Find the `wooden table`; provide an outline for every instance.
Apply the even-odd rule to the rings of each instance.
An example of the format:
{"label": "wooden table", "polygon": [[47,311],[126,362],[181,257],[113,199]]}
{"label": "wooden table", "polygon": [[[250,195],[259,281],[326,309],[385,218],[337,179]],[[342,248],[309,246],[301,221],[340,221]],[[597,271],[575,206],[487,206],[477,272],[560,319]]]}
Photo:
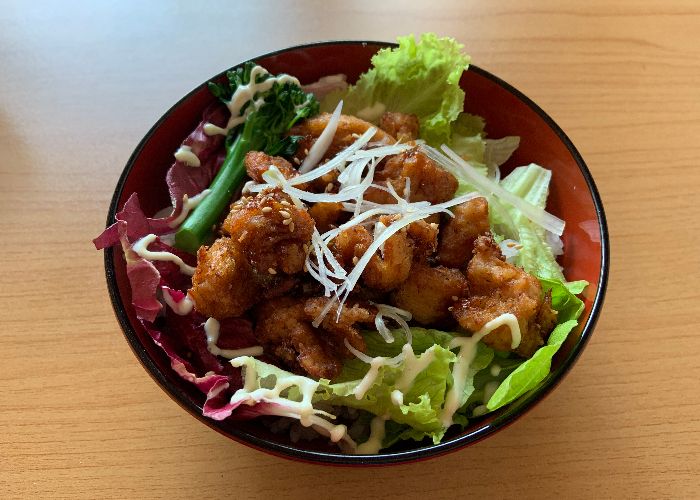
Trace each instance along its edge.
{"label": "wooden table", "polygon": [[[500,497],[697,496],[700,474],[700,311],[698,235],[700,228],[700,7],[696,1],[568,2],[535,0],[437,3],[300,1],[293,4],[257,1],[235,7],[225,2],[46,2],[3,2],[0,11],[0,410],[0,497],[288,497],[349,498]],[[231,442],[188,415],[156,386],[129,350],[112,312],[106,291],[101,255],[89,241],[101,231],[114,185],[133,148],[151,125],[172,103],[204,79],[243,59],[291,44],[326,39],[394,39],[395,35],[432,30],[465,43],[475,62],[518,87],[550,113],[577,144],[596,179],[609,217],[612,267],[606,305],[594,336],[574,370],[551,396],[515,425],[471,448],[425,463],[372,470],[316,467],[275,458]]]}

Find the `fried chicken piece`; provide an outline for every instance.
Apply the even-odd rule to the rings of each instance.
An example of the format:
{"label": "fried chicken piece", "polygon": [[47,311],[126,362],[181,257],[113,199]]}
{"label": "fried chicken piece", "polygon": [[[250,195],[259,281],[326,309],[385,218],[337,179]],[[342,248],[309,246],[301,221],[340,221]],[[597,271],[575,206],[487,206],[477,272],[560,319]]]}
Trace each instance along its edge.
{"label": "fried chicken piece", "polygon": [[443,324],[451,318],[448,308],[454,304],[458,298],[466,296],[468,289],[467,280],[459,270],[441,266],[433,267],[420,263],[415,263],[411,269],[408,279],[395,290],[392,296],[394,305],[412,313],[414,320],[424,325]]}
{"label": "fried chicken piece", "polygon": [[[332,335],[338,348],[347,355],[351,355],[344,345],[344,340],[348,341],[351,346],[363,353],[367,348],[363,338],[355,326],[356,323],[367,324],[373,324],[378,310],[372,306],[363,306],[357,303],[353,304],[346,303],[342,309],[339,318],[337,314],[339,304],[335,300],[334,303],[322,321],[320,327]],[[329,299],[325,297],[315,297],[307,300],[304,307],[305,312],[309,321],[313,321],[322,311],[326,306]]]}
{"label": "fried chicken piece", "polygon": [[419,135],[419,121],[417,115],[395,112],[386,112],[380,117],[379,127],[401,142],[409,142],[417,139]]}
{"label": "fried chicken piece", "polygon": [[356,225],[341,231],[336,238],[332,240],[330,247],[332,252],[340,264],[346,270],[356,263],[364,254],[373,241],[373,237],[364,226]]}
{"label": "fried chicken piece", "polygon": [[261,192],[254,197],[242,198],[234,203],[222,226],[222,231],[240,244],[249,262],[257,272],[273,274],[280,272],[291,274],[302,272],[306,254],[303,247],[310,242],[313,231],[314,223],[307,210],[295,206],[287,195],[278,189]]}
{"label": "fried chicken piece", "polygon": [[303,371],[314,377],[332,379],[338,376],[342,368],[342,357],[338,355],[336,347],[332,344],[324,333],[312,327],[305,310],[305,301],[290,297],[284,297],[267,301],[257,307],[255,311],[256,322],[255,331],[256,338],[263,346],[265,351],[274,355],[284,362],[293,371]]}
{"label": "fried chicken piece", "polygon": [[406,280],[410,272],[413,256],[413,245],[405,230],[402,230],[391,236],[384,244],[384,250],[378,254],[373,255],[362,274],[363,280],[366,286],[382,291],[389,291],[395,288]]}
{"label": "fried chicken piece", "polygon": [[456,206],[451,209],[454,215],[442,227],[438,253],[439,262],[446,266],[456,268],[465,268],[472,256],[474,242],[479,235],[489,234],[490,228],[488,217],[488,202],[484,197],[478,197]]}
{"label": "fried chicken piece", "polygon": [[316,227],[321,234],[331,229],[333,225],[336,225],[343,213],[343,207],[341,203],[325,202],[318,202],[311,206],[308,211],[310,216],[314,219]]}
{"label": "fried chicken piece", "polygon": [[[296,169],[285,159],[281,157],[273,157],[261,151],[249,151],[244,158],[244,163],[248,176],[257,183],[264,183],[262,176],[271,166],[274,166],[288,179],[299,175]],[[296,187],[303,190],[307,185],[301,184]]]}
{"label": "fried chicken piece", "polygon": [[355,326],[356,323],[372,323],[376,315],[376,308],[347,303],[337,319],[337,303],[332,307],[318,328],[312,327],[312,322],[325,307],[329,299],[324,297],[304,298],[283,297],[265,302],[255,308],[256,325],[255,330],[256,339],[264,346],[265,351],[278,357],[292,370],[305,372],[313,377],[332,379],[338,376],[342,368],[342,358],[353,356],[344,345],[345,340],[355,348],[363,352],[367,349],[364,340]]}
{"label": "fried chicken piece", "polygon": [[200,247],[197,254],[198,262],[195,273],[192,279],[192,287],[188,292],[195,304],[196,310],[201,314],[219,319],[240,316],[257,301],[258,288],[254,279],[254,274],[239,244],[230,238],[219,238],[209,247]]}
{"label": "fried chicken piece", "polygon": [[[322,160],[327,160],[355,142],[359,136],[363,134],[370,128],[374,126],[370,123],[354,116],[341,114],[338,125],[332,141]],[[322,113],[312,118],[304,120],[290,129],[288,135],[302,136],[295,157],[302,162],[307,154],[330,120],[331,113]],[[392,144],[396,142],[394,138],[382,129],[378,129],[370,141],[385,144]]]}
{"label": "fried chicken piece", "polygon": [[414,244],[414,259],[420,259],[424,260],[436,251],[438,244],[439,225],[436,223],[431,223],[424,220],[420,220],[410,224],[407,228],[407,234]]}
{"label": "fried chicken piece", "polygon": [[[453,309],[453,315],[462,328],[470,332],[477,332],[488,322],[505,313],[512,313],[518,320],[521,332],[521,344],[513,351],[521,356],[530,357],[549,335],[556,321],[556,312],[551,307],[551,297],[545,297],[539,282],[535,277],[506,262],[498,247],[491,236],[479,236],[474,243],[474,256],[467,266],[467,274],[470,296],[457,303]],[[510,351],[512,338],[510,328],[505,325],[498,328],[483,338],[484,343],[497,350]]]}
{"label": "fried chicken piece", "polygon": [[[367,287],[382,291],[390,291],[405,281],[409,274],[413,258],[414,246],[405,229],[393,235],[384,242],[383,252],[378,252],[373,255],[362,273],[363,282]],[[341,265],[346,268],[356,263],[364,254],[373,241],[373,237],[364,226],[354,226],[341,232],[333,241],[331,249]],[[379,219],[386,227],[394,220],[389,216],[383,216]]]}
{"label": "fried chicken piece", "polygon": [[[399,195],[403,197],[406,186],[407,179],[410,179],[410,201],[428,201],[433,204],[442,203],[453,198],[458,185],[456,178],[450,173],[441,168],[417,148],[414,148],[389,158],[375,174],[375,183],[386,186],[390,183]],[[364,195],[366,200],[383,204],[396,203],[395,198],[388,192],[375,188],[369,188]]]}

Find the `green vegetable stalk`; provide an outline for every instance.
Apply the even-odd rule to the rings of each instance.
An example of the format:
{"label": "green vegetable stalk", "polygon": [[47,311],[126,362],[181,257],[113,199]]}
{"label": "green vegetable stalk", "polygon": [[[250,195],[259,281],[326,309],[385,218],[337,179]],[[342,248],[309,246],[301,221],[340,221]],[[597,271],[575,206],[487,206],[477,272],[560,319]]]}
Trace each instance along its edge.
{"label": "green vegetable stalk", "polygon": [[[244,157],[250,151],[264,151],[269,154],[288,153],[294,149],[296,142],[293,138],[285,138],[284,134],[299,120],[312,116],[318,112],[319,105],[313,95],[304,93],[297,84],[275,82],[273,86],[265,92],[256,94],[253,99],[263,103],[258,109],[251,111],[243,124],[232,130],[227,138],[227,153],[221,168],[209,187],[210,193],[191,213],[178,230],[175,236],[175,246],[185,251],[196,252],[211,234],[212,228],[219,220],[222,213],[229,204],[235,190],[245,176]],[[254,63],[248,62],[243,66],[227,73],[228,82],[221,84],[210,83],[209,87],[213,94],[223,102],[228,103],[238,88],[249,84]],[[272,77],[269,73],[258,77],[255,83],[260,83]],[[251,100],[241,108],[241,116],[253,104]]]}

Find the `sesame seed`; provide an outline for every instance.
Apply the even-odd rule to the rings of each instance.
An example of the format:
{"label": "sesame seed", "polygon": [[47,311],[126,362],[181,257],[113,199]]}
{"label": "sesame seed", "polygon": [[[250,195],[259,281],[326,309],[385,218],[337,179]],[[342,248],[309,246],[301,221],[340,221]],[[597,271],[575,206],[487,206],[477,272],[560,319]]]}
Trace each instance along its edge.
{"label": "sesame seed", "polygon": [[351,136],[352,137],[356,139],[360,137],[361,136],[357,133],[352,133]]}
{"label": "sesame seed", "polygon": [[357,265],[358,261],[359,263],[359,258],[358,256],[354,256],[352,261],[353,263],[353,265]]}
{"label": "sesame seed", "polygon": [[289,225],[289,230],[290,232],[294,232],[295,226],[293,220]]}
{"label": "sesame seed", "polygon": [[439,225],[436,223],[430,223],[430,227],[435,230],[438,229]]}
{"label": "sesame seed", "polygon": [[275,275],[277,273],[275,269],[273,268],[268,268],[268,273],[272,275]]}
{"label": "sesame seed", "polygon": [[263,207],[262,210],[263,213],[268,213],[272,212],[272,207],[266,206],[267,207]]}
{"label": "sesame seed", "polygon": [[453,311],[454,307],[453,309],[453,306],[449,306],[451,307],[448,307],[448,311],[451,311],[449,312]]}
{"label": "sesame seed", "polygon": [[457,301],[458,300],[458,296],[453,295],[451,298],[453,301]]}
{"label": "sesame seed", "polygon": [[328,183],[325,189],[325,192],[330,192],[333,188],[334,187],[333,183]]}
{"label": "sesame seed", "polygon": [[243,242],[248,233],[247,229],[246,231],[245,229],[238,239],[238,242]]}
{"label": "sesame seed", "polygon": [[280,203],[285,206],[291,206],[290,202],[286,200],[282,200]]}
{"label": "sesame seed", "polygon": [[282,210],[281,211],[280,209],[279,214],[283,216],[282,217],[286,219],[291,217],[291,215],[288,211]]}
{"label": "sesame seed", "polygon": [[302,162],[296,157],[294,157],[293,160],[295,164],[299,165]]}
{"label": "sesame seed", "polygon": [[290,225],[288,224],[292,223],[292,219],[290,218],[286,219],[285,219],[282,221],[283,225]]}
{"label": "sesame seed", "polygon": [[304,150],[304,154],[307,155],[309,154],[309,151],[306,147]]}

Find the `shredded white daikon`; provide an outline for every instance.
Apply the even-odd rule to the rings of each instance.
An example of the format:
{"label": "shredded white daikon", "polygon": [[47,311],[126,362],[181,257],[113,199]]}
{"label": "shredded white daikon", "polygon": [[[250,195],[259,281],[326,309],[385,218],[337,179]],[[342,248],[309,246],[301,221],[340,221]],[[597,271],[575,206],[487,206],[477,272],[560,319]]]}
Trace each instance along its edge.
{"label": "shredded white daikon", "polygon": [[340,119],[343,102],[341,99],[324,129],[312,146],[298,170],[302,174],[311,171],[323,157],[333,140]]}
{"label": "shredded white daikon", "polygon": [[506,190],[497,183],[482,175],[467,162],[444,144],[442,148],[444,154],[429,146],[422,146],[422,150],[426,153],[428,157],[459,178],[463,178],[486,195],[494,195],[518,209],[532,222],[557,235],[562,235],[565,225],[564,221],[540,208],[527,202]]}
{"label": "shredded white daikon", "polygon": [[[297,206],[303,206],[303,202],[311,203],[326,202],[339,202],[343,204],[343,209],[354,214],[353,218],[339,227],[320,234],[315,228],[311,240],[311,247],[305,260],[306,268],[310,275],[324,287],[324,294],[330,300],[313,322],[314,326],[318,326],[332,308],[333,304],[338,303],[337,315],[339,319],[344,304],[368,264],[379,250],[379,258],[384,258],[384,244],[392,236],[412,223],[440,213],[451,215],[449,208],[481,195],[477,193],[469,193],[443,203],[433,205],[426,201],[410,202],[410,179],[406,184],[403,195],[399,195],[391,183],[381,186],[373,184],[375,168],[385,157],[398,154],[415,146],[405,144],[396,144],[364,149],[376,132],[376,127],[371,127],[351,145],[323,165],[288,180],[275,166],[271,166],[262,176],[264,183],[248,186],[250,193],[277,187],[290,196]],[[346,271],[334,256],[329,246],[341,232],[359,224],[370,225],[373,235],[373,241],[361,257],[354,262],[354,266],[350,272]],[[338,172],[338,192],[311,193],[296,187],[320,178],[334,170]],[[391,319],[401,326],[410,335],[404,315],[394,310],[381,309],[377,322],[377,328],[386,340],[391,338],[391,333],[384,323],[384,317]],[[395,204],[378,204],[364,200],[364,193],[371,187],[385,190],[395,198]],[[383,215],[392,215],[393,220],[387,224],[376,219]],[[441,161],[449,164],[449,168],[457,169],[449,159]],[[333,129],[330,122],[324,131]],[[339,106],[333,114],[339,116]]]}
{"label": "shredded white daikon", "polygon": [[402,329],[406,336],[406,342],[411,345],[412,341],[412,336],[410,328],[407,322],[412,319],[412,314],[408,311],[385,304],[375,304],[378,310],[375,320],[375,325],[378,332],[387,343],[391,343],[395,341],[392,333],[386,325],[384,319],[385,317],[394,320]]}

